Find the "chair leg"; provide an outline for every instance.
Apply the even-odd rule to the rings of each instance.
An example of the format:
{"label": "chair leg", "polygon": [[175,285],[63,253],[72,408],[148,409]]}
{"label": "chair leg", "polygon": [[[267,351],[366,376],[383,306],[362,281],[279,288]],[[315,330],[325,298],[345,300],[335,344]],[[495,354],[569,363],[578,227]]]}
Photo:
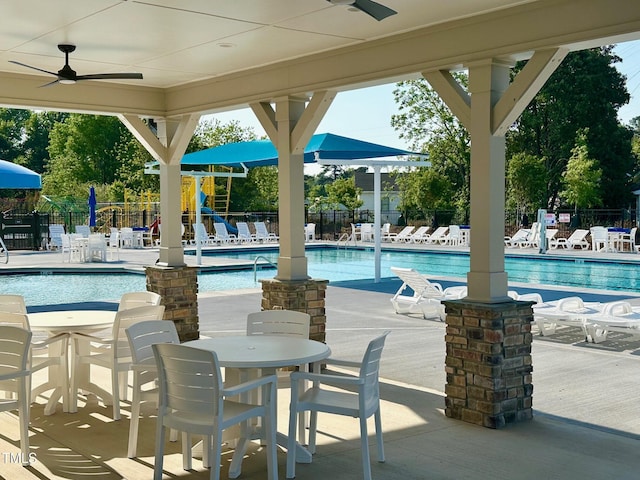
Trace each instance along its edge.
{"label": "chair leg", "polygon": [[139,380],[137,373],[134,373],[133,389],[129,432],[128,445],[128,458],[136,458],[138,432],[139,428],[140,404],[141,398]]}
{"label": "chair leg", "polygon": [[382,427],[380,410],[379,407],[375,414],[374,419],[375,417],[376,439],[378,452],[377,453],[378,458],[378,462],[385,463],[385,457],[383,439]]}
{"label": "chair leg", "polygon": [[21,454],[22,456],[21,461],[23,466],[30,466],[29,449],[29,433],[28,429],[30,420],[30,392],[27,388],[30,383],[30,375],[28,378],[24,378],[19,379],[19,406],[20,436]]}
{"label": "chair leg", "polygon": [[[296,407],[295,398],[291,405],[290,410],[289,426],[287,448],[286,473],[286,478],[289,479],[295,478],[296,450],[296,446],[295,433],[297,424],[296,420],[299,413]],[[297,394],[297,389],[294,390],[294,386],[292,384],[291,393],[292,391],[292,396]]]}
{"label": "chair leg", "polygon": [[112,365],[111,374],[113,403],[112,407],[113,411],[113,420],[121,420],[120,409],[120,394],[119,377],[119,373],[117,370],[116,365]]}
{"label": "chair leg", "polygon": [[157,420],[156,431],[155,463],[154,466],[154,480],[162,480],[163,472],[163,460],[164,452],[165,432],[165,428],[163,424],[163,420],[161,415],[159,415]]}
{"label": "chair leg", "polygon": [[363,476],[364,480],[371,480],[371,476],[370,455],[369,450],[368,439],[367,420],[364,415],[361,415],[359,419],[360,423],[361,445],[362,454],[362,458]]}

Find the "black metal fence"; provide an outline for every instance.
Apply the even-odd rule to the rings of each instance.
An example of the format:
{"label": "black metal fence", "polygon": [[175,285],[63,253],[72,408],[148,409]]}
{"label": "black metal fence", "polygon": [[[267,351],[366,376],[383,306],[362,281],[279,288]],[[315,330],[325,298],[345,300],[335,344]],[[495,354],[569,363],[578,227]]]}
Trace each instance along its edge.
{"label": "black metal fence", "polygon": [[[42,213],[34,212],[20,212],[14,209],[4,213],[0,227],[0,232],[9,250],[45,248],[48,240],[48,225],[53,224],[63,224],[67,232],[75,232],[76,225],[88,225],[88,212],[79,212],[75,211]],[[636,225],[636,211],[632,209],[595,209],[576,212],[569,210],[560,210],[553,212],[557,221],[555,228],[559,229],[559,237],[566,237],[577,228],[589,228],[596,225],[630,228]],[[351,232],[350,223],[373,223],[375,213],[371,210],[346,211],[342,210],[318,212],[306,212],[306,223],[316,223],[316,237],[325,240],[338,240],[342,234]],[[95,231],[109,233],[111,228],[132,227],[153,228],[160,219],[159,209],[133,210],[113,205],[101,207]],[[381,223],[390,223],[396,231],[408,224],[417,226],[428,225],[435,227],[443,225],[468,223],[468,214],[449,210],[434,210],[426,213],[389,211],[381,212]],[[239,221],[250,223],[257,221],[264,221],[269,231],[277,234],[279,230],[278,212],[234,212],[223,218],[232,225]],[[506,211],[505,216],[505,235],[512,235],[518,228],[528,226],[537,219],[537,212],[524,212]],[[182,216],[182,222],[185,226],[185,240],[193,239],[194,212],[185,212]],[[201,218],[208,232],[213,233],[213,223],[221,219],[217,215],[204,213]]]}

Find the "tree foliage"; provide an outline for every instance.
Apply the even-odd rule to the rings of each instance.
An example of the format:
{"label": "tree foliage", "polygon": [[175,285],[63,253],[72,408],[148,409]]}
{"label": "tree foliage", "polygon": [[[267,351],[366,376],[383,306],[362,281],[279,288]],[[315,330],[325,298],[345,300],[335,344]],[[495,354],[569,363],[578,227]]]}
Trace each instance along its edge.
{"label": "tree foliage", "polygon": [[355,177],[353,176],[335,179],[332,183],[327,185],[326,188],[328,202],[336,207],[340,205],[344,206],[347,210],[355,210],[362,206],[363,202],[359,197],[363,190],[355,185]]}
{"label": "tree foliage", "polygon": [[[563,175],[574,148],[578,132],[583,131],[587,132],[585,141],[591,156],[598,161],[602,169],[603,204],[610,208],[624,206],[629,200],[630,193],[627,188],[626,174],[632,169],[633,159],[630,149],[631,133],[628,128],[620,125],[617,118],[617,110],[629,101],[624,78],[613,65],[621,59],[612,53],[612,46],[594,49],[572,52],[568,55],[524,111],[506,138],[509,157],[521,152],[541,158],[545,158],[548,177],[546,208],[552,209],[557,205],[563,182]],[[518,72],[525,66],[524,61],[516,66],[514,73]]]}
{"label": "tree foliage", "polygon": [[507,205],[518,210],[525,211],[533,211],[546,204],[547,192],[547,181],[546,159],[522,152],[514,155],[509,161],[507,165],[506,182],[507,180]]}
{"label": "tree foliage", "polygon": [[586,132],[581,132],[578,136],[575,147],[574,147],[566,169],[563,175],[563,189],[560,193],[562,198],[566,199],[567,203],[574,206],[576,211],[580,208],[590,208],[602,205],[600,184],[602,177],[602,171],[598,166],[598,162],[594,159],[589,157]]}
{"label": "tree foliage", "polygon": [[[391,124],[399,133],[401,138],[409,139],[412,150],[429,153],[433,173],[416,174],[414,171],[398,176],[403,186],[402,203],[406,206],[412,205],[421,210],[436,208],[455,208],[462,212],[467,212],[470,199],[470,138],[468,133],[438,95],[424,79],[400,82],[393,94],[400,114],[391,116]],[[465,73],[457,73],[453,76],[459,84],[466,88],[468,81]],[[431,194],[421,191],[425,188],[436,188]],[[447,180],[449,188],[444,188],[443,179]],[[410,195],[415,195],[411,200]]]}

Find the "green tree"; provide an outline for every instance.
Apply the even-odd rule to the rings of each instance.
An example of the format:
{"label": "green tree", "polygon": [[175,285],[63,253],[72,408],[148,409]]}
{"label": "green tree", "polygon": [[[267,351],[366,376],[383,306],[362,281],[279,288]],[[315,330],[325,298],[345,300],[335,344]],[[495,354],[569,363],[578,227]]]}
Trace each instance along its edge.
{"label": "green tree", "polygon": [[525,212],[535,210],[540,207],[546,206],[547,192],[547,180],[546,159],[537,157],[526,153],[521,152],[514,155],[508,162],[506,175],[507,185],[507,204],[509,208],[513,208]]}
{"label": "green tree", "polygon": [[569,205],[573,205],[576,211],[580,208],[586,208],[598,206],[602,204],[600,193],[600,186],[602,175],[602,170],[598,167],[598,163],[595,159],[589,158],[589,154],[585,132],[578,135],[578,137],[565,171],[563,174],[563,184],[564,188],[561,192],[561,197],[565,199]]}
{"label": "green tree", "polygon": [[[400,137],[409,140],[414,151],[427,152],[432,165],[431,168],[436,174],[430,176],[434,186],[439,185],[442,178],[447,178],[450,189],[439,188],[431,193],[429,202],[433,205],[449,205],[465,216],[470,202],[470,138],[468,133],[437,94],[424,79],[399,82],[393,94],[400,113],[392,116],[391,125],[400,133]],[[417,198],[410,200],[407,195],[421,195],[420,187],[410,188],[410,193],[404,193],[405,204],[424,205],[424,201]],[[464,73],[457,73],[453,76],[466,89],[467,77]],[[423,184],[423,180],[417,179],[417,185]],[[446,197],[437,198],[441,194]]]}
{"label": "green tree", "polygon": [[19,157],[22,151],[22,145],[25,133],[25,124],[30,115],[29,110],[0,108],[0,159],[13,162]]}
{"label": "green tree", "polygon": [[48,150],[50,133],[56,124],[64,121],[69,115],[68,113],[48,111],[42,112],[32,112],[26,121],[24,127],[24,139],[21,146],[21,153],[17,162],[37,172],[42,173],[46,171],[49,160],[49,154]]}
{"label": "green tree", "polygon": [[[627,175],[633,169],[633,157],[630,150],[631,130],[618,123],[617,110],[629,100],[624,78],[613,65],[621,60],[613,54],[611,46],[573,52],[568,55],[524,111],[507,136],[508,158],[521,152],[540,158],[545,158],[548,182],[546,208],[552,208],[556,205],[563,182],[563,173],[571,156],[575,138],[580,130],[588,131],[586,141],[589,153],[599,161],[602,172],[603,203],[607,207],[620,207],[628,204],[630,192],[624,187],[627,183]],[[513,69],[516,73],[524,67],[525,62],[521,62]]]}
{"label": "green tree", "polygon": [[398,174],[396,181],[399,187],[400,197],[399,207],[401,211],[405,212],[418,211],[425,219],[433,210],[442,209],[451,209],[453,205],[452,199],[453,193],[449,179],[443,174],[433,169],[420,167],[415,169],[408,173]]}
{"label": "green tree", "polygon": [[338,178],[326,187],[328,201],[335,206],[342,205],[350,211],[354,211],[363,205],[363,201],[358,197],[362,192],[361,188],[356,187],[355,182],[355,176]]}

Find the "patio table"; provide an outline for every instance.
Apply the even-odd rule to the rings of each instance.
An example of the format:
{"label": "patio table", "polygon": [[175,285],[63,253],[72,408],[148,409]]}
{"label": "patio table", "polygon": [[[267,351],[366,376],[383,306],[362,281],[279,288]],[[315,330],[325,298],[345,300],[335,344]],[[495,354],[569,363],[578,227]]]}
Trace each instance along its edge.
{"label": "patio table", "polygon": [[[114,321],[116,312],[101,310],[67,310],[32,313],[28,314],[31,330],[45,332],[51,336],[63,333],[67,334],[78,333],[92,333],[110,327]],[[63,399],[63,412],[74,412],[78,410],[75,406],[77,402],[73,402],[69,405],[69,392],[63,392],[62,374],[69,376],[69,372],[62,372],[59,366],[51,366],[48,381],[43,385],[38,387],[38,391],[46,391],[50,389],[54,389],[45,407],[45,414],[49,415],[55,412],[55,407],[61,396]],[[79,377],[79,385],[82,390],[93,392],[104,400],[110,399],[111,395],[99,386],[90,382],[90,375],[89,366],[81,366],[76,373]],[[69,355],[69,349],[65,352],[51,350],[50,355]],[[55,343],[51,348],[59,346]]]}
{"label": "patio table", "polygon": [[[272,369],[290,367],[298,367],[305,368],[309,364],[328,358],[332,352],[326,344],[313,340],[283,336],[269,335],[257,336],[237,335],[202,339],[186,342],[185,345],[206,350],[213,351],[217,354],[220,365],[228,369],[240,369],[240,375],[246,374],[247,369]],[[299,463],[311,463],[311,455],[307,449],[298,443],[297,458]],[[287,444],[287,435],[278,432],[277,443],[285,448]],[[238,472],[240,466],[231,464],[230,475],[234,472]],[[245,450],[247,445],[245,443],[235,447]]]}

